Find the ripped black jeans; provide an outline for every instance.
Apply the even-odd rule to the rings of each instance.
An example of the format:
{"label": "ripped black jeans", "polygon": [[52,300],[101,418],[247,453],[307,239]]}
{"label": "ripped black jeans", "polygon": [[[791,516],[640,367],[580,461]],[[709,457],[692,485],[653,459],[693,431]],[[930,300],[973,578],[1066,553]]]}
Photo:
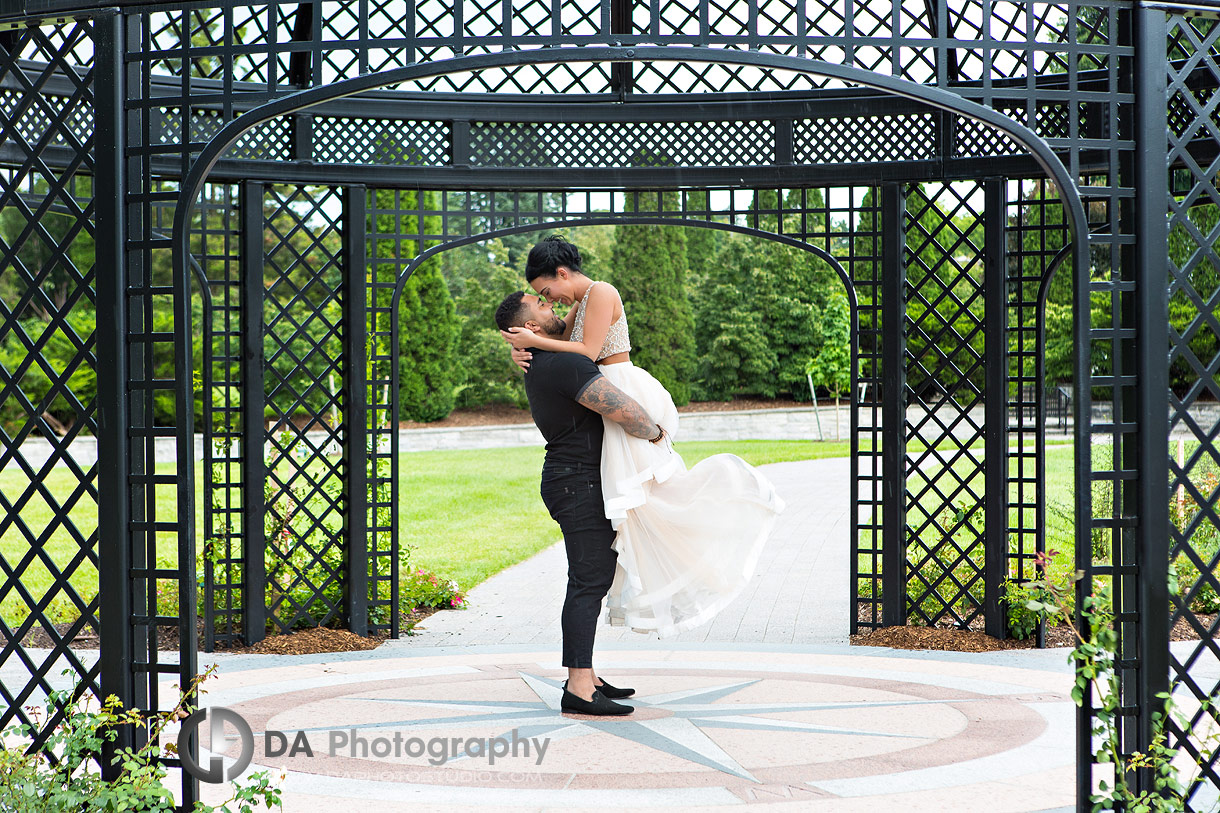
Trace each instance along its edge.
{"label": "ripped black jeans", "polygon": [[540,492],[546,508],[562,530],[568,562],[568,578],[566,595],[561,615],[563,667],[591,668],[595,631],[602,601],[613,582],[617,556],[612,546],[616,534],[605,515],[599,465],[559,465],[544,467]]}

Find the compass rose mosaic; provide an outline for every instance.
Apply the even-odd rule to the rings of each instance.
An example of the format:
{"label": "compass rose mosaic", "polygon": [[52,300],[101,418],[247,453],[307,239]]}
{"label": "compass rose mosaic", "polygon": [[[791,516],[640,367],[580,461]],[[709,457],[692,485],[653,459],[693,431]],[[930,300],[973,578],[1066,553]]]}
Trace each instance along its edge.
{"label": "compass rose mosaic", "polygon": [[352,787],[412,789],[393,798],[475,803],[580,806],[585,804],[708,805],[844,799],[1008,780],[1024,766],[1037,771],[1070,766],[1071,749],[1049,746],[1070,742],[1072,717],[1064,676],[1010,668],[1004,672],[1036,678],[1012,684],[974,678],[953,667],[905,672],[870,670],[864,657],[810,658],[800,665],[737,656],[733,662],[672,652],[666,661],[619,652],[617,660],[600,667],[611,682],[635,687],[632,716],[605,718],[561,713],[559,703],[566,671],[513,653],[460,666],[456,657],[429,669],[408,658],[392,662],[410,666],[395,672],[388,663],[338,664],[319,668],[318,679],[264,687],[236,687],[208,700],[241,713],[255,731],[255,764],[289,769],[287,790],[350,798]]}

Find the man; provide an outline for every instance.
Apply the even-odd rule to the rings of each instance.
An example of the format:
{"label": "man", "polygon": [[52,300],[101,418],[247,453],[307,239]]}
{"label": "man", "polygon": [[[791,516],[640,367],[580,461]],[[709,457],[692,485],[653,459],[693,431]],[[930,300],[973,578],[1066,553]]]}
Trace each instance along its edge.
{"label": "man", "polygon": [[[534,350],[524,381],[533,419],[547,442],[540,489],[545,506],[562,530],[569,565],[567,589],[561,617],[563,641],[563,665],[569,669],[560,707],[566,711],[598,715],[630,714],[634,707],[613,700],[631,695],[635,690],[610,686],[595,675],[592,665],[594,634],[602,602],[614,579],[617,554],[612,547],[616,534],[605,515],[600,476],[603,417],[620,424],[628,434],[659,443],[666,435],[635,400],[604,378],[597,365],[583,354]],[[562,336],[565,325],[544,298],[517,292],[505,297],[494,316],[501,331],[518,326],[549,336]]]}

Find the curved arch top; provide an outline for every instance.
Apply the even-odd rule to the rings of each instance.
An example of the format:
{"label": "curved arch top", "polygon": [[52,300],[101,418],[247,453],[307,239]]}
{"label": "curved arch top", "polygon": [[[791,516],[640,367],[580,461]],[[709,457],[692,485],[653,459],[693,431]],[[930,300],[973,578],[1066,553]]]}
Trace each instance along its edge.
{"label": "curved arch top", "polygon": [[405,282],[423,262],[450,249],[514,234],[521,234],[557,228],[575,228],[587,226],[622,225],[657,225],[694,228],[705,228],[743,234],[788,245],[808,252],[828,263],[844,286],[854,320],[858,302],[855,290],[848,273],[836,257],[815,246],[783,235],[735,225],[680,217],[655,217],[630,215],[616,218],[572,218],[494,230],[452,240],[427,248],[413,259],[400,273],[396,281],[391,312],[397,315],[399,298]]}
{"label": "curved arch top", "polygon": [[996,111],[941,88],[922,85],[901,78],[879,75],[866,70],[809,59],[726,49],[645,46],[566,47],[461,57],[409,66],[303,90],[252,109],[225,125],[207,144],[187,172],[179,192],[174,218],[173,263],[175,280],[185,278],[185,256],[189,249],[186,228],[203,185],[218,160],[245,132],[272,119],[369,90],[440,75],[505,67],[580,62],[669,62],[718,63],[793,71],[827,77],[883,91],[970,118],[999,130],[1027,149],[1042,169],[1058,187],[1071,234],[1078,274],[1087,274],[1087,219],[1075,180],[1044,139],[1025,126]]}

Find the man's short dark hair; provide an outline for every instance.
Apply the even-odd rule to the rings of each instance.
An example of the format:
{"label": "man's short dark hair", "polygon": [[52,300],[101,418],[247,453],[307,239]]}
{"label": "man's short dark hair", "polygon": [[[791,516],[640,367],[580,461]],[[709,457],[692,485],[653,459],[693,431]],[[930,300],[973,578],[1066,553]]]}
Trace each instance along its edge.
{"label": "man's short dark hair", "polygon": [[525,313],[524,292],[519,291],[507,295],[497,308],[495,315],[495,321],[500,330],[506,331],[513,327],[524,326],[526,319]]}
{"label": "man's short dark hair", "polygon": [[551,235],[535,245],[528,255],[525,272],[527,283],[539,277],[555,277],[559,266],[565,266],[574,271],[581,272],[581,260],[579,251],[576,246],[558,235]]}

